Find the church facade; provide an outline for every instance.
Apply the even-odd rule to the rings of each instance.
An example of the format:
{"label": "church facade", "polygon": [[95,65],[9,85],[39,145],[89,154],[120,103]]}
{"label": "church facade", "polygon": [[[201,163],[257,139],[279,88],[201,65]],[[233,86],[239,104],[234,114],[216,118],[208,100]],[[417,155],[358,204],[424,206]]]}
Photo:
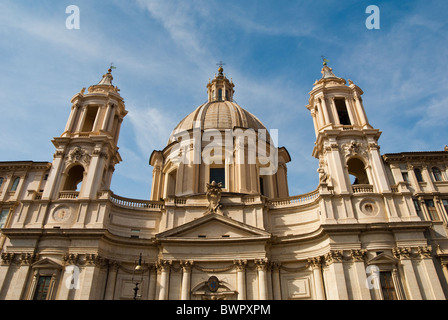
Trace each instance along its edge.
{"label": "church facade", "polygon": [[287,148],[276,146],[275,132],[269,131],[258,118],[233,101],[234,86],[221,69],[207,85],[208,101],[195,109],[177,125],[163,150],[155,150],[148,161],[153,168],[151,196],[148,200],[128,199],[115,194],[109,188],[115,166],[122,161],[118,149],[120,127],[128,111],[109,70],[98,83],[72,96],[68,120],[62,134],[52,140],[55,150],[52,162],[0,162],[0,223],[1,231],[0,300],[124,300],[131,299],[154,300],[421,300],[447,299],[448,294],[448,151],[408,152],[381,155],[379,146],[380,130],[371,126],[363,105],[362,90],[351,81],[339,77],[324,63],[321,77],[312,87],[307,108],[314,124],[316,139],[312,156],[319,160],[317,189],[302,195],[289,195],[286,167],[291,160]]}

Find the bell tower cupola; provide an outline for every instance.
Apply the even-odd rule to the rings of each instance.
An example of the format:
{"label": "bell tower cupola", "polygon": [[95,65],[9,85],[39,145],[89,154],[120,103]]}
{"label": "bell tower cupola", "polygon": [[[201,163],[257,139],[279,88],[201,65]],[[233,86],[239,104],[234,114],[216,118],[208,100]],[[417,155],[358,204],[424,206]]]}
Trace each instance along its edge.
{"label": "bell tower cupola", "polygon": [[372,128],[368,121],[363,105],[361,96],[364,92],[350,80],[348,87],[345,79],[338,77],[333,73],[333,69],[327,65],[327,60],[324,60],[323,67],[321,71],[322,77],[314,83],[314,87],[310,94],[309,104],[307,107],[312,113],[316,135],[326,129],[340,129],[344,130],[355,129],[370,129]]}
{"label": "bell tower cupola", "polygon": [[363,91],[350,80],[346,80],[335,75],[332,68],[327,65],[327,60],[324,59],[321,78],[315,82],[310,94],[309,102],[306,107],[310,111],[314,124],[316,139],[313,156],[319,159],[319,171],[321,175],[320,182],[332,187],[335,193],[351,195],[361,189],[373,192],[390,192],[390,187],[387,181],[386,174],[380,155],[378,142],[381,132],[370,125],[363,104],[362,97]]}
{"label": "bell tower cupola", "polygon": [[87,199],[95,199],[100,191],[109,190],[115,164],[119,163],[121,159],[117,146],[121,124],[127,113],[123,99],[119,93],[119,89],[112,84],[112,66],[98,83],[89,87],[86,93],[85,87],[71,99],[71,110],[64,130],[60,137],[55,137],[52,141],[56,148],[52,167],[43,194],[43,199],[60,199],[65,197]]}

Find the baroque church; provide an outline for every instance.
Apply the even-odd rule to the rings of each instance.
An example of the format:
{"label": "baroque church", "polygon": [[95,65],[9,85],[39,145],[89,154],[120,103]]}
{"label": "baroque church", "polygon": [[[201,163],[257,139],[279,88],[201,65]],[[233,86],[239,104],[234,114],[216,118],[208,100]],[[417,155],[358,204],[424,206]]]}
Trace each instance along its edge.
{"label": "baroque church", "polygon": [[5,300],[326,300],[432,300],[448,298],[448,235],[448,150],[381,154],[379,142],[381,131],[370,124],[363,105],[362,90],[355,84],[336,75],[324,61],[321,78],[311,86],[307,108],[314,125],[316,140],[312,154],[318,161],[316,189],[301,195],[289,195],[287,165],[293,165],[286,147],[275,146],[276,140],[259,119],[233,101],[235,84],[226,77],[221,66],[216,76],[207,83],[208,100],[183,118],[173,131],[165,148],[151,152],[149,163],[153,168],[151,195],[147,200],[125,198],[113,193],[110,187],[115,166],[122,161],[118,151],[120,128],[128,111],[109,70],[97,84],[72,96],[67,123],[60,136],[52,140],[55,150],[52,162],[14,161],[0,163],[0,299]]}

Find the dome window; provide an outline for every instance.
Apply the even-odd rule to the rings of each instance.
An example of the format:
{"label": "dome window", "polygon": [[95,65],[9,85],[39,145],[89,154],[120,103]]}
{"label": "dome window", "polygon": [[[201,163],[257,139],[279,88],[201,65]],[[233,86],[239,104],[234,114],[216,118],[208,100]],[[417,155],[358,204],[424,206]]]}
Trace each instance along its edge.
{"label": "dome window", "polygon": [[214,181],[217,183],[222,183],[222,188],[226,188],[225,183],[225,168],[210,168],[210,176],[209,183],[211,183]]}

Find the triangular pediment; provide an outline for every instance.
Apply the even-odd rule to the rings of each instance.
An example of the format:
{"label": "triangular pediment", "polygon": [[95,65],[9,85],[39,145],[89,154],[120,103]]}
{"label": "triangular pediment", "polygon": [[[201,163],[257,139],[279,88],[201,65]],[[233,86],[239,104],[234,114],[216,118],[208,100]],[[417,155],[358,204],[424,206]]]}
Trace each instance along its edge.
{"label": "triangular pediment", "polygon": [[32,264],[33,269],[34,268],[47,268],[58,269],[62,268],[62,265],[52,259],[46,258]]}
{"label": "triangular pediment", "polygon": [[370,265],[381,264],[396,264],[400,261],[399,260],[392,256],[385,253],[382,253],[377,256],[371,259],[366,263]]}
{"label": "triangular pediment", "polygon": [[272,235],[266,231],[218,214],[209,214],[202,217],[156,235],[156,238],[160,240],[179,239],[230,239],[238,239],[251,238],[255,239],[268,238]]}

